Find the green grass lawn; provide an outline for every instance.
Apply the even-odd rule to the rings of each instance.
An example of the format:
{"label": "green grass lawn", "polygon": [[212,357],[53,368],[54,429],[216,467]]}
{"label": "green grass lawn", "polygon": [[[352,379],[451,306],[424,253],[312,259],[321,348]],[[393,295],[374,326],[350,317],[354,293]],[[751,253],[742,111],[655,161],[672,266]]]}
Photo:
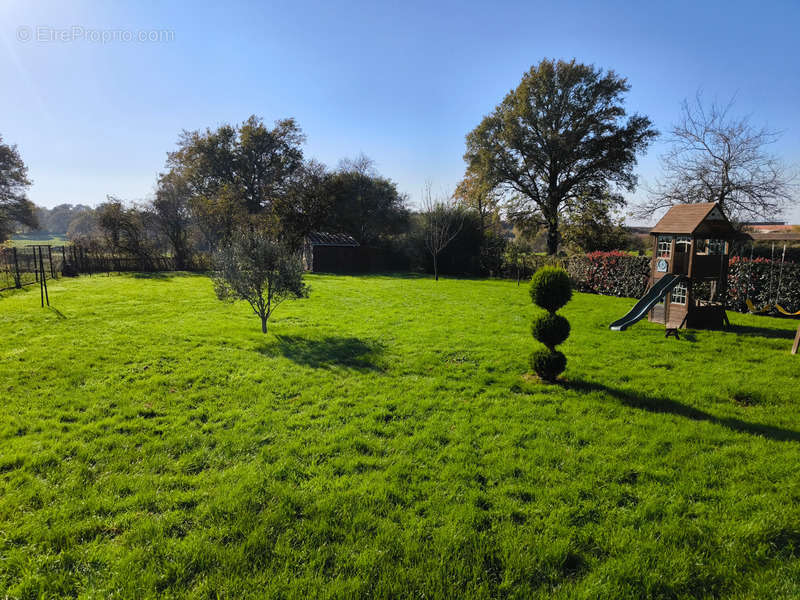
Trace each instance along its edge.
{"label": "green grass lawn", "polygon": [[217,302],[209,279],[199,276],[96,276],[50,282],[51,309],[40,309],[37,288],[0,296],[0,598],[171,598],[311,598],[673,598],[688,597],[797,598],[800,592],[800,357],[788,354],[797,322],[732,314],[732,332],[689,331],[680,341],[664,338],[664,328],[644,322],[621,334],[606,327],[632,307],[632,300],[577,294],[562,312],[572,323],[572,336],[561,348],[570,360],[561,386],[546,386],[524,375],[534,342],[528,330],[534,308],[524,287],[509,282],[386,277],[310,276],[311,297],[280,306],[265,337],[249,306]]}

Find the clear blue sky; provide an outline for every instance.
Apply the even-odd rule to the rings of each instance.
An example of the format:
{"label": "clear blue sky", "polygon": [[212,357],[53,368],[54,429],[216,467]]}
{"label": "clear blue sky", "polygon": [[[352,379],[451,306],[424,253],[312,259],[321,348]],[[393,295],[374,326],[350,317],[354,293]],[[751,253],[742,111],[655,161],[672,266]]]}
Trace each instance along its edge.
{"label": "clear blue sky", "polygon": [[[363,152],[375,160],[380,171],[416,200],[426,179],[451,190],[463,172],[464,137],[518,82],[523,72],[544,57],[573,58],[618,72],[631,82],[628,109],[648,115],[664,133],[679,114],[680,102],[701,87],[708,98],[728,99],[736,93],[736,111],[785,134],[773,150],[790,163],[800,163],[800,49],[797,44],[800,2],[687,2],[672,0],[668,2],[353,2],[79,2],[6,0],[0,4],[0,116],[0,132],[8,143],[17,143],[34,181],[29,197],[39,205],[52,206],[63,202],[96,205],[109,193],[131,201],[147,197],[180,131],[241,121],[253,113],[268,121],[295,116],[308,137],[305,153],[334,167],[340,158]],[[173,39],[159,42],[91,41],[88,36],[136,34],[153,30],[168,30]],[[656,144],[637,168],[644,182],[656,176],[662,144]],[[84,29],[72,42],[44,38],[72,33],[72,27]],[[794,208],[786,218],[800,223],[800,209]]]}

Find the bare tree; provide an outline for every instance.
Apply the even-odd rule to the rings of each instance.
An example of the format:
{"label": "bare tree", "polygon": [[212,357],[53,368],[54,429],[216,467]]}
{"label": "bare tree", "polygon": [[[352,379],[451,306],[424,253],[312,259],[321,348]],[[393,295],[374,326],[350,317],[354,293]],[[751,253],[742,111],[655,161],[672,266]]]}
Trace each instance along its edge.
{"label": "bare tree", "polygon": [[661,158],[663,174],[650,191],[649,198],[634,211],[634,216],[651,217],[653,213],[677,204],[689,203],[716,202],[734,219],[770,218],[780,214],[792,197],[794,189],[794,178],[778,158],[768,153],[767,147],[779,139],[779,132],[752,126],[748,117],[737,118],[730,115],[733,101],[724,106],[715,103],[705,106],[699,92],[694,103],[683,102],[681,120],[671,129],[671,147]]}
{"label": "bare tree", "polygon": [[463,225],[464,217],[463,210],[451,195],[445,194],[435,197],[432,191],[432,184],[428,181],[423,192],[423,196],[421,213],[423,218],[423,225],[425,236],[425,246],[432,256],[435,280],[439,279],[438,260],[441,253],[459,233]]}

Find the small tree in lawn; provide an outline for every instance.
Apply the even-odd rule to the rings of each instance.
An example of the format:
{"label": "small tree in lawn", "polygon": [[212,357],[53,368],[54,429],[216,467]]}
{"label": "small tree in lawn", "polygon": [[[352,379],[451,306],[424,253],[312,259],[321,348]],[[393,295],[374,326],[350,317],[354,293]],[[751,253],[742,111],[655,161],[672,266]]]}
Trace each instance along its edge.
{"label": "small tree in lawn", "polygon": [[268,232],[257,228],[245,228],[235,234],[226,246],[215,254],[214,259],[215,270],[212,277],[218,299],[225,301],[246,300],[261,320],[262,333],[266,334],[268,319],[280,303],[289,298],[299,298],[308,296],[308,288],[303,281],[303,267],[299,255],[294,252]]}
{"label": "small tree in lawn", "polygon": [[425,247],[432,256],[435,280],[438,281],[439,277],[438,260],[441,253],[449,245],[462,229],[464,220],[464,214],[462,209],[451,196],[434,197],[432,191],[432,184],[428,182],[424,191],[421,213],[423,218],[423,226],[425,237]]}
{"label": "small tree in lawn", "polygon": [[530,292],[533,303],[547,311],[534,318],[531,327],[532,336],[546,347],[534,350],[530,357],[530,365],[542,380],[553,382],[566,368],[566,356],[554,348],[566,340],[570,332],[570,325],[566,318],[555,313],[572,298],[572,286],[567,272],[563,269],[555,267],[543,267],[534,274],[531,281]]}

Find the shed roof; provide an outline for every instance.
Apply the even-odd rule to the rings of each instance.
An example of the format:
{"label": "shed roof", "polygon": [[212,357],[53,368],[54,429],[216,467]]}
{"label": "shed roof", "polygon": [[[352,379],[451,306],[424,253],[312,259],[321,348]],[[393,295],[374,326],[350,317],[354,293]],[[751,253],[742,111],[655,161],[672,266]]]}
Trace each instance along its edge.
{"label": "shed roof", "polygon": [[311,232],[308,236],[309,243],[313,246],[339,246],[358,247],[359,243],[351,236],[347,234],[341,233],[315,232]]}

